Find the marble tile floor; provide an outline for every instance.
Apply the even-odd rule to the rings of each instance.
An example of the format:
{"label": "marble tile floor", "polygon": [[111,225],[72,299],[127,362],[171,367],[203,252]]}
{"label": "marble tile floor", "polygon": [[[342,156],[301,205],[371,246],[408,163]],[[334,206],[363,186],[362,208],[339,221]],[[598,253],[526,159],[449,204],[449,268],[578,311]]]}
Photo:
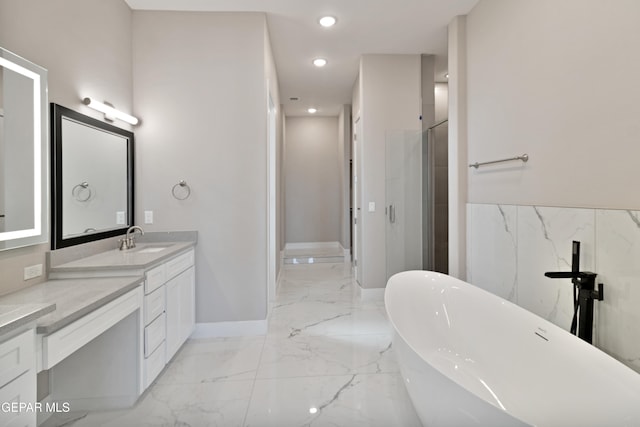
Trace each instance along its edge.
{"label": "marble tile floor", "polygon": [[361,426],[402,427],[421,426],[403,384],[393,352],[390,327],[385,315],[383,301],[362,301],[348,263],[285,265],[276,300],[271,309],[267,336],[189,340],[133,408],[128,410],[75,414],[58,421],[58,425],[85,426],[203,426],[287,427],[292,426]]}

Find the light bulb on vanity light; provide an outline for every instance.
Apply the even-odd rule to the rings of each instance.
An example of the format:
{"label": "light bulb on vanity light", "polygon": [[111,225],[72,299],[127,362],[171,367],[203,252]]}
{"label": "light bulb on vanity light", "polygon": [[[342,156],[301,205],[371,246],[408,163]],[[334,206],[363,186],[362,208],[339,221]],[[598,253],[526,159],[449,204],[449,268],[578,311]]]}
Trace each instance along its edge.
{"label": "light bulb on vanity light", "polygon": [[83,98],[83,103],[89,107],[105,114],[105,119],[111,121],[118,119],[126,122],[132,125],[136,125],[139,123],[139,119],[133,116],[123,112],[116,109],[112,106],[95,100],[88,97]]}

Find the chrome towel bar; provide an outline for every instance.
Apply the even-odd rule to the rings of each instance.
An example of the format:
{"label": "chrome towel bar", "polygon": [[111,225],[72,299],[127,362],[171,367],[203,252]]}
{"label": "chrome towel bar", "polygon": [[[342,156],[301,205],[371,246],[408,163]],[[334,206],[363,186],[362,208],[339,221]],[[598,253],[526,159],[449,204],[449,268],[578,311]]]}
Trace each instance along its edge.
{"label": "chrome towel bar", "polygon": [[481,166],[493,164],[506,162],[519,160],[525,163],[529,160],[529,158],[528,154],[523,154],[523,155],[515,157],[503,159],[492,161],[483,162],[479,163],[477,162],[469,165],[470,169],[472,167],[477,169]]}

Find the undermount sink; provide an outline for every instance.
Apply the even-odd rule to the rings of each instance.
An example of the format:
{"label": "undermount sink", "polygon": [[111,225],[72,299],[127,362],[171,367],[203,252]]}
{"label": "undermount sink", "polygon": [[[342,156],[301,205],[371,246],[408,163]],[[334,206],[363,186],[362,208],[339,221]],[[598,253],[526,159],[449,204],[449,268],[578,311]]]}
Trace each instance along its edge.
{"label": "undermount sink", "polygon": [[146,246],[138,248],[137,248],[133,250],[133,252],[140,253],[157,253],[169,247],[167,246]]}

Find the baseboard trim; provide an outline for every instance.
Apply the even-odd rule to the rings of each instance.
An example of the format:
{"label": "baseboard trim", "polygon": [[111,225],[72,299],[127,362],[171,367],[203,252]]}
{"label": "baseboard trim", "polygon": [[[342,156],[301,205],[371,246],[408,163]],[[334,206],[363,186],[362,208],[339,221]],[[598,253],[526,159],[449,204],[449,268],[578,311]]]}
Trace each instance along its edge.
{"label": "baseboard trim", "polygon": [[245,336],[266,335],[268,327],[268,321],[266,320],[244,321],[233,321],[206,323],[198,323],[195,325],[195,329],[191,336],[194,339],[224,337]]}
{"label": "baseboard trim", "polygon": [[368,301],[383,300],[384,298],[385,288],[360,288],[360,297],[361,301]]}
{"label": "baseboard trim", "polygon": [[335,241],[330,242],[308,242],[290,243],[286,243],[285,250],[290,249],[313,249],[336,248],[342,248],[339,242]]}

